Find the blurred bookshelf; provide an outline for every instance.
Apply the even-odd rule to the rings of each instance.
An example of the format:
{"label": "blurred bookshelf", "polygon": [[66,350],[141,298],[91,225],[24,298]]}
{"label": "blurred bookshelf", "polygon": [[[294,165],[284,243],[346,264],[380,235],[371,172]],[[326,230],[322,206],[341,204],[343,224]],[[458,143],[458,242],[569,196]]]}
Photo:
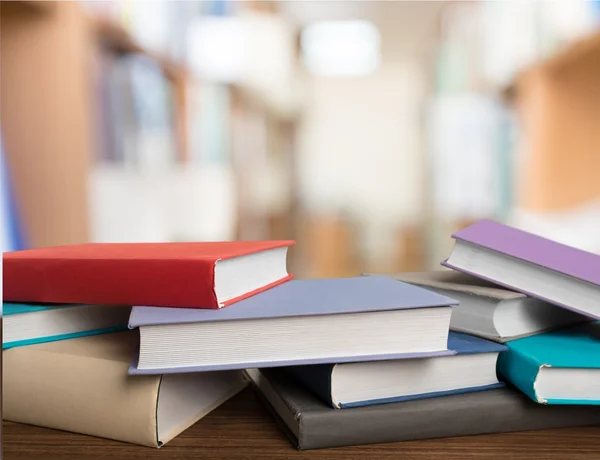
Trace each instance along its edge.
{"label": "blurred bookshelf", "polygon": [[[437,268],[453,244],[449,234],[481,218],[494,218],[591,250],[600,250],[600,189],[592,176],[598,169],[598,65],[600,2],[362,2],[358,9],[335,16],[354,2],[342,2],[327,14],[306,2],[212,1],[122,1],[40,2],[0,2],[1,98],[3,151],[27,245],[34,247],[90,241],[162,241],[289,238],[299,241],[291,258],[298,276],[351,276],[367,271],[416,271]],[[361,76],[324,76],[309,69],[301,33],[314,24],[360,17],[380,38],[380,68]],[[321,64],[345,53],[318,43],[312,51],[332,53]],[[360,49],[337,36],[330,30],[332,42]],[[309,9],[308,19],[292,21]]]}
{"label": "blurred bookshelf", "polygon": [[428,148],[429,216],[425,225],[427,229],[428,267],[435,267],[449,252],[452,242],[447,235],[477,219],[492,218],[594,252],[600,252],[600,194],[597,181],[592,177],[599,168],[597,127],[600,122],[600,107],[597,82],[600,78],[600,2],[575,0],[571,2],[454,2],[448,4],[440,16],[436,49],[434,89],[429,100],[425,125]]}
{"label": "blurred bookshelf", "polygon": [[[295,122],[298,116],[297,104],[278,98],[287,88],[274,92],[243,81],[222,81],[210,79],[196,71],[190,62],[189,23],[200,19],[257,16],[267,24],[275,9],[269,2],[149,2],[147,6],[128,1],[106,2],[40,2],[2,2],[0,6],[2,59],[1,69],[3,128],[7,164],[29,245],[35,247],[93,241],[166,241],[250,238],[293,238]],[[233,145],[233,129],[244,130],[243,141]]]}
{"label": "blurred bookshelf", "polygon": [[0,2],[1,88],[2,127],[7,167],[14,187],[15,197],[30,247],[56,244],[88,241],[89,225],[87,218],[87,175],[91,166],[92,133],[91,128],[92,106],[88,84],[92,79],[86,63],[92,51],[92,42],[84,15],[76,3],[26,2]]}
{"label": "blurred bookshelf", "polygon": [[524,69],[511,86],[509,102],[521,121],[523,134],[515,147],[519,154],[519,173],[516,179],[517,198],[512,219],[515,224],[526,227],[540,234],[588,251],[600,253],[600,186],[596,175],[600,168],[600,133],[597,128],[600,123],[600,31],[575,41],[550,58]]}

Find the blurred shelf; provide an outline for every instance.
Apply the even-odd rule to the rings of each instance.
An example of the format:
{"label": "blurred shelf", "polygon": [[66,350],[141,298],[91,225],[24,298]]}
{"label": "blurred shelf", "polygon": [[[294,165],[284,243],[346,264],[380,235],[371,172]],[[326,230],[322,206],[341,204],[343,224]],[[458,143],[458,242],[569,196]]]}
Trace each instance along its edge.
{"label": "blurred shelf", "polygon": [[185,65],[178,63],[167,56],[143,47],[131,34],[126,28],[113,20],[99,17],[91,18],[93,31],[100,44],[118,54],[138,53],[154,58],[161,68],[166,78],[170,80],[173,86],[176,128],[181,157],[185,159],[189,157],[189,151],[187,129],[187,109],[188,87],[192,80],[192,73]]}
{"label": "blurred shelf", "polygon": [[1,10],[5,12],[17,11],[25,13],[31,13],[41,15],[47,14],[53,12],[55,8],[55,1],[41,0],[36,1],[32,0],[22,0],[20,1],[1,1],[0,4]]}
{"label": "blurred shelf", "polygon": [[186,66],[178,63],[167,57],[146,49],[139,44],[124,27],[119,24],[109,20],[99,18],[93,20],[93,25],[96,35],[103,44],[119,54],[134,53],[144,54],[153,58],[160,64],[166,77],[175,82],[187,79],[190,74]]}
{"label": "blurred shelf", "polygon": [[561,72],[573,67],[584,62],[589,59],[600,59],[600,33],[596,33],[585,38],[579,40],[571,44],[555,55],[522,71],[510,84],[501,90],[502,96],[508,101],[514,101],[518,94],[518,88],[522,79],[530,72],[537,69],[541,69],[553,73]]}
{"label": "blurred shelf", "polygon": [[571,45],[566,49],[544,62],[543,65],[550,70],[555,71],[560,71],[591,57],[600,52],[600,33],[597,33],[583,39],[579,40]]}
{"label": "blurred shelf", "polygon": [[7,164],[10,168],[17,204],[29,246],[36,247],[78,243],[88,241],[87,202],[87,174],[92,146],[90,128],[93,124],[91,117],[92,104],[87,63],[91,53],[88,24],[79,2],[1,2],[0,40],[2,44],[2,65],[0,69],[2,132]]}
{"label": "blurred shelf", "polygon": [[600,72],[600,33],[595,33],[582,39],[574,41],[552,56],[524,70],[513,83],[512,98],[518,101],[515,106],[519,124],[519,135],[514,148],[525,161],[518,163],[517,188],[514,205],[530,212],[549,213],[564,213],[600,199],[600,183],[597,179],[597,173],[600,169],[600,130],[600,88],[598,84]]}
{"label": "blurred shelf", "polygon": [[[7,157],[15,183],[15,193],[31,247],[40,247],[80,243],[93,240],[110,241],[209,240],[234,238],[239,218],[238,199],[247,190],[238,191],[238,177],[231,167],[194,163],[199,160],[190,155],[188,124],[190,101],[203,82],[197,81],[189,67],[150,47],[114,19],[91,17],[79,2],[30,1],[10,2],[1,1],[1,18],[2,64],[0,68],[2,125]],[[90,82],[95,81],[97,69],[94,59],[99,48],[115,56],[138,53],[155,59],[172,85],[174,127],[183,162],[152,169],[133,169],[118,165],[100,165],[96,164],[98,112],[97,92],[90,91]],[[244,119],[251,127],[250,142],[259,145],[244,148],[250,158],[265,158],[276,149],[291,158],[294,144],[293,124],[303,99],[290,87],[274,88],[238,88],[237,95],[244,103]],[[279,221],[274,224],[282,235],[288,235],[288,223]],[[262,133],[262,124],[256,129],[255,119],[265,120],[266,134]]]}

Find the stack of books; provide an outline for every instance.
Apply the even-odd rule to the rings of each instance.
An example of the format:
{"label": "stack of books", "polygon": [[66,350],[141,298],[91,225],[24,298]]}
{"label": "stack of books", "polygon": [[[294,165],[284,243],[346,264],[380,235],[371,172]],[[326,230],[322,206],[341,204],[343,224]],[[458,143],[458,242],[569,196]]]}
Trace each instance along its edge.
{"label": "stack of books", "polygon": [[4,419],[154,446],[161,446],[250,383],[298,449],[305,449],[595,424],[600,423],[598,374],[600,342],[600,325],[593,320],[600,314],[600,257],[490,221],[481,221],[455,234],[456,244],[443,270],[426,273],[368,274],[352,278],[295,280],[286,268],[287,251],[294,241],[150,244],[95,244],[12,252],[4,255],[5,314],[4,353]]}
{"label": "stack of books", "polygon": [[[3,254],[4,319],[3,348],[3,418],[7,420],[123,441],[146,446],[160,447],[247,386],[247,378],[240,369],[198,373],[151,373],[141,376],[131,376],[127,373],[140,347],[139,332],[128,327],[133,305],[151,305],[169,312],[175,321],[180,310],[191,311],[200,308],[227,311],[229,305],[288,280],[291,276],[286,272],[286,253],[291,242],[225,242],[221,243],[125,244],[87,244],[17,251]],[[168,346],[176,338],[166,336],[163,345]]]}

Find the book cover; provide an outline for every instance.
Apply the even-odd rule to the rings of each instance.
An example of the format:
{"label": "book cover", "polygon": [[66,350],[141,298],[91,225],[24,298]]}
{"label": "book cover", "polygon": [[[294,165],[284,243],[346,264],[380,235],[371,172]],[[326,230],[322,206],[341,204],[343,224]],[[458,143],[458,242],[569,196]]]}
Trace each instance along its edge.
{"label": "book cover", "polygon": [[[600,255],[595,254],[562,244],[522,230],[489,220],[482,220],[455,233],[452,237],[493,251],[594,285],[600,286]],[[528,291],[514,286],[503,285],[504,287],[554,303],[551,299],[543,298]],[[457,270],[482,278],[476,273],[469,273],[445,261],[441,265]],[[498,280],[488,280],[489,281],[502,285]],[[567,308],[572,308],[567,305],[562,305]]]}
{"label": "book cover", "polygon": [[[315,317],[327,315],[341,315],[355,313],[371,313],[385,311],[428,309],[438,307],[450,307],[456,303],[453,299],[407,284],[384,277],[359,277],[353,278],[293,280],[242,301],[223,310],[166,309],[153,307],[133,307],[129,323],[129,328],[141,327],[141,355],[144,351],[144,328],[150,326],[154,334],[159,334],[161,325],[168,329],[172,326],[206,323],[235,323],[236,330],[252,330],[252,321],[268,319],[279,320],[294,317]],[[275,359],[272,355],[268,361],[213,364],[199,366],[146,368],[135,362],[130,369],[131,374],[210,371],[240,367],[280,366],[323,363],[332,362],[331,356],[325,356],[321,353],[319,358],[310,359],[288,358]],[[364,354],[360,356],[365,360],[388,359],[447,355],[455,352],[446,349],[429,350],[416,353],[383,353],[378,355]],[[167,351],[174,341],[161,343],[161,338],[152,340],[153,348],[164,357],[166,352],[171,360],[175,354],[186,361],[185,351],[195,349],[190,345],[185,346],[184,351],[178,346],[176,352]],[[346,355],[337,357],[338,362],[356,361],[356,354],[351,352]],[[224,328],[231,331],[231,326],[224,324]],[[210,324],[210,330],[215,331],[214,326]],[[241,322],[249,320],[247,325]],[[270,326],[264,325],[265,331]],[[146,356],[153,351],[146,351]]]}
{"label": "book cover", "polygon": [[19,340],[8,342],[2,342],[2,348],[4,350],[19,347],[23,347],[38,344],[67,340],[104,334],[108,334],[127,330],[127,328],[124,324],[123,326],[115,326],[106,328],[94,329],[83,331],[34,338],[23,340]]}
{"label": "book cover", "polygon": [[303,450],[438,438],[580,426],[600,424],[600,411],[598,407],[573,406],[552,406],[536,404],[519,392],[509,387],[489,391],[454,395],[443,397],[340,410],[333,409],[280,369],[248,369],[248,374],[259,395],[296,448]]}
{"label": "book cover", "polygon": [[413,272],[393,274],[389,276],[397,280],[425,287],[429,287],[475,295],[493,299],[500,301],[507,300],[512,300],[526,297],[526,295],[512,290],[502,288],[493,283],[468,274],[451,270],[435,270],[428,272]]}
{"label": "book cover", "polygon": [[44,343],[128,330],[127,321],[131,311],[131,307],[115,306],[105,306],[70,304],[51,304],[19,303],[3,302],[3,308],[5,316],[3,328],[2,350],[6,349]]}
{"label": "book cover", "polygon": [[22,303],[4,302],[3,307],[4,315],[8,316],[9,315],[28,313],[39,311],[45,311],[52,310],[60,308],[64,308],[73,306],[73,304],[60,304],[56,305],[48,304],[34,304]]}
{"label": "book cover", "polygon": [[[513,290],[503,288],[496,284],[468,274],[452,270],[435,270],[428,272],[401,273],[388,275],[392,278],[427,288],[444,295],[453,296],[461,303],[453,312],[450,328],[455,331],[467,333],[500,343],[515,339],[591,321],[589,317]],[[503,320],[509,315],[520,325],[510,333],[501,327]]]}
{"label": "book cover", "polygon": [[[284,367],[285,371],[296,378],[329,405],[336,407],[332,397],[332,380],[334,368],[338,364],[329,364],[325,365]],[[505,351],[508,347],[469,335],[450,331],[448,339],[448,349],[454,351],[456,355],[484,353],[500,353]],[[347,408],[367,406],[412,400],[432,398],[457,394],[489,390],[504,387],[503,381],[490,385],[453,389],[453,390],[407,395],[401,395],[391,398],[353,402],[339,405],[339,408]]]}
{"label": "book cover", "polygon": [[133,306],[129,324],[130,328],[152,325],[210,322],[324,315],[427,308],[457,305],[455,300],[426,290],[422,288],[383,277],[368,277],[292,280],[262,293],[258,296],[249,297],[226,309],[218,311],[179,309],[169,309],[141,306]]}
{"label": "book cover", "polygon": [[3,352],[3,416],[5,420],[78,433],[156,448],[162,446],[245,387],[247,382],[241,372],[232,372],[163,376],[159,375],[131,377],[127,375],[127,367],[137,345],[137,335],[130,331],[10,349]]}
{"label": "book cover", "polygon": [[218,300],[215,291],[215,270],[218,262],[292,245],[294,241],[271,241],[239,242],[176,243],[95,243],[34,249],[3,254],[3,278],[4,300],[18,302],[63,303],[78,303],[116,305],[146,305],[214,309],[230,305],[242,299],[284,282],[292,278],[291,274],[261,287],[222,302]]}
{"label": "book cover", "polygon": [[[539,374],[542,368],[561,369],[592,369],[600,371],[600,322],[594,322],[583,325],[537,335],[507,342],[508,351],[500,355],[497,368],[498,373],[502,378],[511,383],[534,401],[544,404],[600,405],[600,399],[559,399],[545,398],[540,394],[537,386]],[[585,384],[578,380],[573,382],[572,386]]]}

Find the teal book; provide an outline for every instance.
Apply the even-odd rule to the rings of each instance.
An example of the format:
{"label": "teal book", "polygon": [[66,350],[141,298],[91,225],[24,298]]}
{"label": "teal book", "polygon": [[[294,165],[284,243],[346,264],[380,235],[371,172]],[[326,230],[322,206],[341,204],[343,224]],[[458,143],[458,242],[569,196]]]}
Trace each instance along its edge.
{"label": "teal book", "polygon": [[3,338],[2,348],[5,349],[42,343],[126,330],[131,307],[96,305],[64,304],[4,303],[3,305]]}
{"label": "teal book", "polygon": [[533,400],[541,404],[557,404],[600,405],[600,322],[592,322],[584,325],[519,339],[507,342],[508,351],[501,353],[498,360],[497,371],[501,379],[511,383]]}

